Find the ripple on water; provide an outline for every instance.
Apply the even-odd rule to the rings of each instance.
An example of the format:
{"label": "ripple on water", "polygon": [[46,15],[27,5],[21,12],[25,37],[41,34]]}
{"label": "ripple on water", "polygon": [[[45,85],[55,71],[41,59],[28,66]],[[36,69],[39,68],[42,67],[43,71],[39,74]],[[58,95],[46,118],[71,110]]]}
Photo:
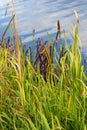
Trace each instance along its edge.
{"label": "ripple on water", "polygon": [[[87,0],[82,1],[82,0],[77,1],[75,0],[72,1],[68,0],[60,0],[62,1],[56,0],[15,0],[15,5],[17,13],[18,29],[19,35],[21,39],[23,39],[24,44],[28,43],[27,42],[32,40],[32,30],[35,29],[36,33],[36,38],[38,37],[42,37],[46,38],[46,30],[48,30],[48,31],[53,38],[55,38],[55,36],[57,29],[56,24],[57,20],[60,20],[61,22],[61,30],[65,29],[68,38],[70,37],[71,27],[72,23],[75,23],[75,17],[73,11],[75,8],[79,14],[80,20],[79,34],[81,38],[82,44],[82,53],[85,55],[87,55],[87,46],[86,48],[87,40],[87,4]],[[8,23],[12,15],[11,0],[0,0],[0,24],[2,24],[5,28]],[[6,4],[9,2],[9,7],[8,12],[6,17],[4,16]]]}

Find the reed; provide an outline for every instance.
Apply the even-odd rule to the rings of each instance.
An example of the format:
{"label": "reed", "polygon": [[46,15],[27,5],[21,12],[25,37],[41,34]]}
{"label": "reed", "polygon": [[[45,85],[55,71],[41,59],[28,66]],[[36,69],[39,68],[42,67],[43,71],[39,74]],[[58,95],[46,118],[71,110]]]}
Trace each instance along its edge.
{"label": "reed", "polygon": [[[39,41],[40,44],[37,47],[37,51],[35,59],[33,59],[34,63],[32,63],[31,58],[32,49],[29,49],[27,57],[26,54],[26,47],[22,45],[19,50],[19,41],[17,31],[15,31],[16,42],[16,46],[17,52],[11,53],[8,48],[4,48],[0,47],[0,103],[0,129],[3,130],[59,130],[87,130],[87,88],[86,83],[87,77],[84,72],[84,67],[81,63],[81,54],[80,50],[78,46],[79,43],[78,26],[77,22],[73,29],[73,33],[72,35],[73,41],[72,45],[69,49],[65,34],[64,35],[64,40],[67,46],[64,46],[65,50],[64,54],[60,56],[60,52],[62,53],[61,49],[58,53],[55,46],[56,43],[49,37],[50,41],[46,44],[46,42],[42,40]],[[62,37],[58,34],[56,40]],[[49,50],[54,50],[52,54]],[[61,46],[62,48],[62,43]],[[21,54],[20,52],[21,49]],[[21,74],[21,79],[20,77]]]}
{"label": "reed", "polygon": [[[21,81],[21,58],[19,46],[19,40],[18,35],[17,24],[17,20],[13,19],[14,24],[12,25],[14,25],[14,29],[15,39],[15,50],[17,61],[18,75],[18,76],[20,79]],[[16,11],[14,3],[14,0],[12,0],[12,4],[13,12],[15,15],[16,18]]]}

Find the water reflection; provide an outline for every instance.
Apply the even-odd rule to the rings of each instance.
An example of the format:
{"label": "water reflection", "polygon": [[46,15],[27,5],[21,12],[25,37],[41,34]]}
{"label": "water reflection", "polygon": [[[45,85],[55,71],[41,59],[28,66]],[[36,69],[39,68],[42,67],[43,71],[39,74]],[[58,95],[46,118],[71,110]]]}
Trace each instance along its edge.
{"label": "water reflection", "polygon": [[[79,32],[82,42],[82,50],[87,56],[86,52],[87,52],[86,50],[87,36],[86,37],[87,31],[87,22],[86,24],[87,18],[87,7],[86,9],[87,2],[86,0],[82,1],[82,0],[77,1],[73,0],[74,1],[68,0],[31,0],[15,0],[15,5],[17,13],[18,24],[19,30],[19,35],[21,38],[24,44],[29,44],[29,40],[30,42],[32,39],[32,30],[35,29],[36,33],[35,32],[36,37],[41,37],[42,35],[45,39],[46,35],[46,30],[48,30],[52,37],[55,38],[55,34],[57,30],[56,23],[58,19],[61,21],[61,30],[65,30],[67,34],[68,38],[70,38],[71,27],[72,23],[75,23],[75,17],[73,11],[75,9],[78,11],[80,19],[80,25]],[[0,0],[0,23],[6,26],[12,14],[11,4],[10,0]],[[8,2],[10,3],[9,7],[8,14],[5,18],[4,16],[5,10],[5,3],[6,3]]]}

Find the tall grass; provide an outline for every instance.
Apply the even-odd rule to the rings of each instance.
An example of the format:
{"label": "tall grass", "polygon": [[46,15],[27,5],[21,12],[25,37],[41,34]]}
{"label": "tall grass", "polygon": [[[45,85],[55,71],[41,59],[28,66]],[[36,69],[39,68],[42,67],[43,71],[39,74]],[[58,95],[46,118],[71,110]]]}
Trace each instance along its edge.
{"label": "tall grass", "polygon": [[[41,50],[38,51],[38,54],[33,65],[29,57],[26,56],[26,48],[23,46],[21,46],[20,50],[22,50],[21,52],[15,54],[16,53],[11,53],[8,48],[4,48],[0,47],[0,103],[0,129],[3,130],[86,130],[87,128],[87,88],[86,83],[84,79],[84,68],[81,63],[81,54],[80,50],[78,46],[79,42],[78,28],[78,24],[75,25],[77,26],[73,26],[73,33],[72,37],[73,39],[73,43],[71,47],[69,48],[66,41],[66,37],[64,34],[64,39],[66,44],[65,48],[66,52],[60,58],[56,60],[56,58],[59,52],[55,51],[54,54],[54,59],[51,59],[49,48],[51,43],[55,43],[52,40],[52,38],[47,47],[41,39]],[[18,58],[19,53],[20,53],[21,57],[21,66],[19,63],[17,59],[15,58]],[[20,66],[21,76],[21,81],[18,75],[19,72],[18,65]],[[42,68],[47,69],[42,72]],[[18,41],[14,41],[18,43],[19,43],[19,39]],[[53,60],[57,62],[54,64]],[[53,50],[56,50],[55,46]],[[17,38],[19,37],[16,34]]]}

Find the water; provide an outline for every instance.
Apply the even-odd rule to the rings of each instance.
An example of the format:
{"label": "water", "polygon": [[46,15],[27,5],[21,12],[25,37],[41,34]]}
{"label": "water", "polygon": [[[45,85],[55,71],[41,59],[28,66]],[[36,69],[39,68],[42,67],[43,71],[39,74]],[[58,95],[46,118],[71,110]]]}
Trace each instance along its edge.
{"label": "water", "polygon": [[[74,22],[75,24],[75,16],[73,12],[74,9],[76,9],[79,15],[80,21],[79,35],[80,35],[82,43],[82,54],[85,56],[87,56],[87,0],[78,0],[80,1],[72,0],[74,1],[70,0],[15,0],[15,5],[17,13],[18,29],[19,35],[22,40],[23,44],[29,45],[31,40],[32,40],[32,30],[35,29],[35,37],[42,37],[46,39],[47,38],[46,33],[47,30],[51,36],[55,39],[55,37],[57,29],[57,24],[56,26],[57,20],[60,20],[61,24],[61,31],[62,33],[63,29],[65,30],[68,38],[69,40],[71,37],[71,26]],[[10,0],[0,0],[0,24],[2,24],[5,28],[8,23],[12,15],[11,2]],[[4,16],[5,11],[5,7],[6,3],[9,3],[9,8],[6,16]]]}

